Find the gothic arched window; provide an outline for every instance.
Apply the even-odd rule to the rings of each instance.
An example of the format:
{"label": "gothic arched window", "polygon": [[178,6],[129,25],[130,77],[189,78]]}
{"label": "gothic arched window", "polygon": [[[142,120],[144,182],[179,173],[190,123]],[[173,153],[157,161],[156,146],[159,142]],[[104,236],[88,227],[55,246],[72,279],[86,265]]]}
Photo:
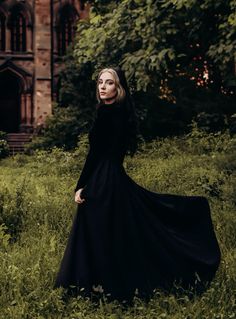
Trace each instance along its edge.
{"label": "gothic arched window", "polygon": [[18,8],[16,8],[12,13],[10,22],[11,34],[11,50],[14,51],[22,52],[26,51],[26,20],[24,15],[22,11]]}
{"label": "gothic arched window", "polygon": [[6,19],[4,14],[0,11],[0,51],[5,51],[6,29]]}
{"label": "gothic arched window", "polygon": [[58,54],[61,55],[65,55],[67,47],[68,47],[73,40],[75,35],[76,25],[76,13],[75,9],[71,6],[69,5],[65,5],[62,9],[60,15],[59,23],[58,28]]}

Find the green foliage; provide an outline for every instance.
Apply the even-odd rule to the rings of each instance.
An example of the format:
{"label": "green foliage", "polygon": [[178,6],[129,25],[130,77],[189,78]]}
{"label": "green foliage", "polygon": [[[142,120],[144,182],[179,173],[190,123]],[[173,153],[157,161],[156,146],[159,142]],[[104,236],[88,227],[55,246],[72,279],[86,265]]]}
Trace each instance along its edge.
{"label": "green foliage", "polygon": [[[125,0],[121,1],[91,1],[90,21],[80,20],[78,26],[78,36],[74,51],[75,58],[80,66],[90,62],[92,66],[92,78],[95,79],[99,70],[103,67],[121,65],[125,72],[137,107],[138,115],[141,121],[141,134],[148,139],[158,136],[164,136],[182,133],[188,131],[187,125],[201,112],[205,112],[210,115],[218,112],[220,116],[226,115],[225,128],[230,117],[234,113],[235,99],[235,76],[234,72],[235,48],[235,26],[234,21],[235,5],[232,0],[205,1],[184,1],[164,0],[160,1],[148,0],[144,1]],[[208,74],[204,73],[208,69]]]}
{"label": "green foliage", "polygon": [[9,244],[9,241],[11,237],[10,235],[6,233],[7,229],[9,229],[5,226],[7,225],[1,224],[0,225],[0,250],[6,250]]}
{"label": "green foliage", "polygon": [[74,201],[74,187],[81,171],[88,149],[87,135],[81,134],[79,146],[72,153],[57,147],[48,150],[36,150],[32,156],[19,154],[0,161],[0,186],[1,190],[0,219],[0,257],[1,261],[0,278],[0,319],[32,318],[37,319],[47,318],[64,319],[140,318],[205,319],[234,318],[235,310],[236,276],[235,261],[236,236],[235,229],[236,225],[235,208],[236,177],[235,172],[236,164],[236,138],[230,136],[229,132],[208,134],[193,124],[191,132],[186,136],[167,138],[159,138],[142,144],[134,157],[126,157],[124,164],[126,171],[137,183],[154,192],[205,196],[209,199],[214,227],[222,252],[222,261],[216,276],[208,290],[201,296],[194,296],[191,300],[185,291],[176,296],[157,290],[148,304],[135,297],[133,307],[127,308],[115,302],[109,304],[105,297],[96,305],[81,297],[65,300],[62,289],[52,290],[53,285],[67,240],[73,217],[77,207]]}
{"label": "green foliage", "polygon": [[[216,1],[206,0],[201,3],[195,0],[191,1],[182,1],[166,0],[158,1],[150,0],[142,1],[124,0],[117,3],[110,1],[109,9],[105,8],[108,4],[98,1],[92,3],[89,22],[81,20],[78,26],[78,40],[74,52],[80,65],[92,60],[97,69],[110,64],[121,64],[126,72],[128,78],[134,80],[136,90],[146,90],[149,85],[153,87],[161,78],[166,77],[168,72],[170,77],[175,75],[177,69],[182,72],[189,66],[194,55],[200,52],[204,58],[215,64],[215,67],[225,71],[232,74],[232,64],[234,57],[236,44],[234,35],[236,30],[235,19],[235,1],[231,0],[224,1],[220,0]],[[197,49],[191,46],[197,45]]]}
{"label": "green foliage", "polygon": [[86,62],[82,65],[79,65],[74,57],[73,53],[69,52],[64,58],[65,68],[61,72],[59,77],[58,94],[58,103],[61,107],[65,107],[72,106],[84,112],[85,116],[85,120],[88,119],[89,109],[91,113],[91,101],[94,101],[95,97],[95,83],[91,79],[93,69],[91,61]]}
{"label": "green foliage", "polygon": [[8,144],[6,140],[6,133],[2,131],[0,131],[0,159],[8,156],[9,154],[9,148]]}
{"label": "green foliage", "polygon": [[5,141],[7,133],[3,131],[0,131],[0,139],[4,139]]}
{"label": "green foliage", "polygon": [[[66,150],[73,149],[77,145],[79,134],[87,132],[92,123],[94,114],[96,78],[99,70],[103,67],[121,65],[126,74],[135,103],[140,124],[140,133],[147,141],[158,136],[170,136],[189,132],[188,126],[194,118],[200,124],[205,121],[204,127],[212,131],[229,128],[232,115],[235,111],[235,76],[234,71],[235,49],[235,5],[234,0],[205,0],[201,2],[194,0],[188,1],[162,0],[158,1],[150,0],[141,1],[137,0],[107,1],[91,0],[90,20],[79,19],[77,37],[74,49],[70,50],[64,58],[65,67],[60,76],[58,87],[58,98],[53,110],[53,116],[48,119],[45,126],[41,131],[41,135],[37,136],[30,145],[28,149],[62,147]],[[231,132],[235,133],[235,123]]]}
{"label": "green foliage", "polygon": [[208,51],[209,56],[218,64],[225,77],[226,82],[230,86],[236,86],[236,81],[235,77],[229,67],[233,67],[233,63],[236,62],[236,57],[235,53],[236,49],[236,39],[235,35],[236,29],[236,4],[235,0],[225,1],[227,2],[216,1],[212,1],[208,0],[206,4],[201,6],[205,9],[208,3],[212,6],[210,8],[216,9],[217,13],[217,23],[218,31],[216,35],[214,36]]}
{"label": "green foliage", "polygon": [[77,65],[75,60],[69,52],[65,59],[65,68],[60,74],[58,88],[58,102],[53,104],[53,115],[47,118],[44,127],[40,128],[33,140],[27,147],[29,151],[37,149],[49,149],[55,146],[58,147],[63,147],[66,151],[76,147],[80,134],[87,132],[92,124],[94,116],[95,92],[95,83],[90,80],[91,72],[91,66],[89,62],[80,67]]}
{"label": "green foliage", "polygon": [[23,228],[24,213],[26,213],[23,208],[24,206],[24,200],[26,177],[21,182],[19,180],[14,193],[10,192],[8,188],[4,184],[0,196],[0,224],[4,224],[7,228],[7,232],[10,236],[13,241],[17,240]]}
{"label": "green foliage", "polygon": [[54,104],[53,111],[53,116],[47,118],[45,124],[45,128],[43,128],[39,135],[35,136],[32,141],[32,142],[28,144],[28,150],[46,148],[44,149],[50,148],[55,146],[62,147],[66,150],[70,149],[76,146],[78,138],[79,133],[81,129],[79,124],[80,122],[80,115],[81,111],[75,108],[70,106],[65,108],[58,107],[58,105]]}

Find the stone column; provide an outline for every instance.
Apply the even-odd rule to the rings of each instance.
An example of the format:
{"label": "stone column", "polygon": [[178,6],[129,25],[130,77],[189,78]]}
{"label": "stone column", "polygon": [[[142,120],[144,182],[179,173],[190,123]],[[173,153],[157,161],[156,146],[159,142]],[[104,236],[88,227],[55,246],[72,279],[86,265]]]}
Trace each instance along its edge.
{"label": "stone column", "polygon": [[20,98],[21,100],[21,126],[24,126],[26,122],[26,97],[24,93],[22,93]]}
{"label": "stone column", "polygon": [[27,26],[26,41],[26,50],[28,53],[32,53],[32,26]]}
{"label": "stone column", "polygon": [[9,27],[7,27],[6,30],[6,47],[5,49],[6,53],[10,53],[11,51],[11,32]]}
{"label": "stone column", "polygon": [[57,27],[58,26],[54,25],[53,30],[53,42],[54,46],[53,51],[54,54],[58,54],[58,44],[57,31]]}
{"label": "stone column", "polygon": [[47,0],[35,0],[35,26],[34,53],[35,51],[34,59],[35,65],[34,106],[34,119],[35,127],[40,124],[44,123],[47,116],[51,114],[52,110],[51,91],[51,9],[50,5],[51,1]]}
{"label": "stone column", "polygon": [[25,132],[26,130],[26,119],[27,121],[26,117],[27,115],[26,111],[27,113],[26,106],[27,108],[26,101],[27,103],[26,98],[26,94],[23,92],[20,97],[21,102],[20,115],[20,132]]}
{"label": "stone column", "polygon": [[26,95],[26,122],[27,126],[31,126],[32,119],[31,118],[31,95],[32,94],[28,93]]}

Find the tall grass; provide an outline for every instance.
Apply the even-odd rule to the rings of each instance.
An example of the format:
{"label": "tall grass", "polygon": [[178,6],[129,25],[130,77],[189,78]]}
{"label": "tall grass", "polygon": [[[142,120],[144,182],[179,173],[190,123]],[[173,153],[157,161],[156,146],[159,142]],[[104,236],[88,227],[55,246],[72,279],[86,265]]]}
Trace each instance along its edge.
{"label": "tall grass", "polygon": [[73,217],[76,211],[74,200],[74,188],[83,165],[87,149],[87,137],[85,136],[80,145],[74,152],[66,152],[55,147],[50,151],[37,151],[32,155],[18,155],[0,161],[0,258],[1,262],[0,273],[0,319],[31,318],[37,319],[50,318],[79,318],[140,319],[153,318],[190,319],[236,318],[236,216],[235,212],[236,198],[236,180],[235,176],[236,158],[236,139],[227,134],[205,134],[194,129],[188,136],[160,139],[142,145],[134,158],[126,157],[124,164],[127,173],[139,184],[154,192],[193,195],[205,195],[209,200],[215,229],[222,253],[222,263],[209,289],[201,296],[195,296],[190,300],[187,294],[175,296],[158,290],[148,304],[135,296],[133,307],[124,307],[117,302],[108,303],[105,298],[95,305],[87,299],[80,297],[64,300],[62,289],[52,290],[53,285],[67,240]]}

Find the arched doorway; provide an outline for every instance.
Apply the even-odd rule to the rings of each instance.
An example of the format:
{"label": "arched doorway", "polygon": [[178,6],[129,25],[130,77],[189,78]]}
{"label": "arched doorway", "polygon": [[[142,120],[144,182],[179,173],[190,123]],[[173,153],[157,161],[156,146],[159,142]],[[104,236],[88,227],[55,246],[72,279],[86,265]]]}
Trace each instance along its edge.
{"label": "arched doorway", "polygon": [[0,130],[9,133],[15,132],[13,133],[19,132],[20,126],[21,116],[20,112],[21,108],[20,93],[21,88],[20,84],[20,80],[14,73],[10,72],[1,72],[0,75]]}

